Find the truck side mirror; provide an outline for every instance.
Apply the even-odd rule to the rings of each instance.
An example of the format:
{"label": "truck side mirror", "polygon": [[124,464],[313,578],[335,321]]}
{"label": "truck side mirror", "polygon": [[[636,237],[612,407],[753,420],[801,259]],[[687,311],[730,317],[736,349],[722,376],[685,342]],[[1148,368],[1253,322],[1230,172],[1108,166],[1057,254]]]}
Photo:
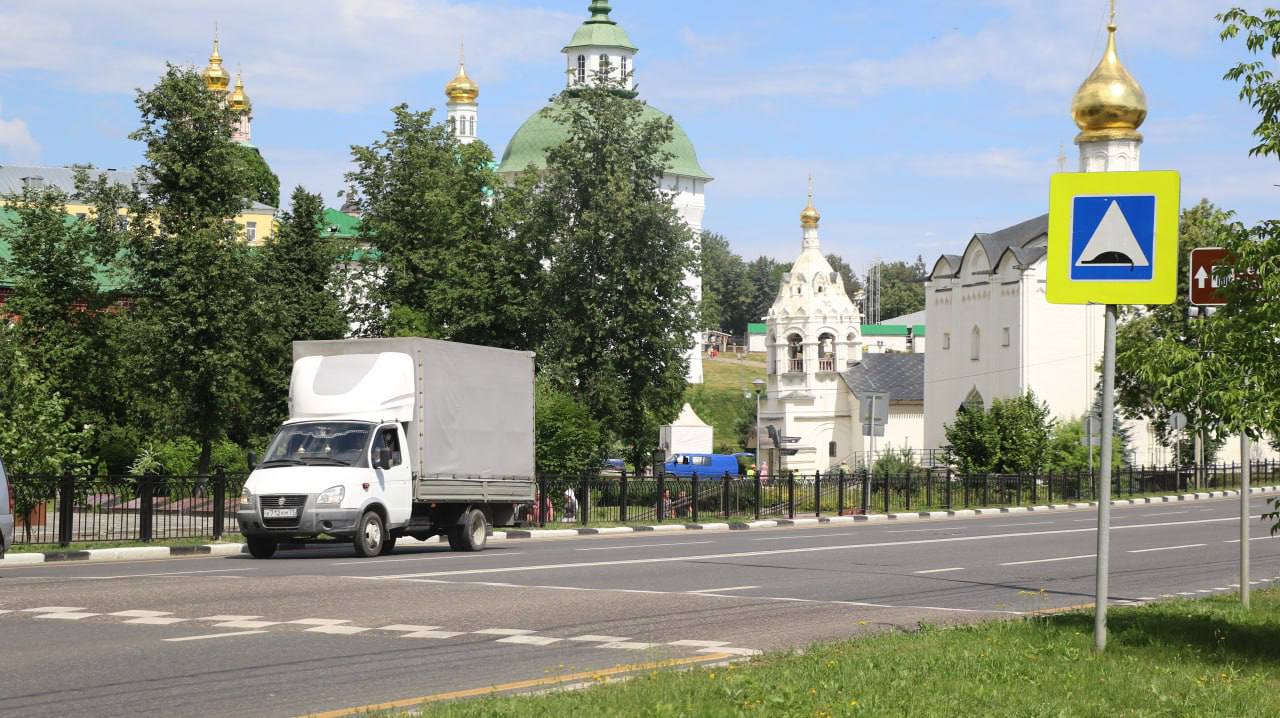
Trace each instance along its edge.
{"label": "truck side mirror", "polygon": [[391,467],[393,454],[391,448],[387,446],[383,446],[379,448],[377,459],[378,466],[374,468],[387,469]]}
{"label": "truck side mirror", "polygon": [[258,464],[258,459],[256,453],[250,450],[247,454],[247,461],[249,470],[251,471],[255,470]]}

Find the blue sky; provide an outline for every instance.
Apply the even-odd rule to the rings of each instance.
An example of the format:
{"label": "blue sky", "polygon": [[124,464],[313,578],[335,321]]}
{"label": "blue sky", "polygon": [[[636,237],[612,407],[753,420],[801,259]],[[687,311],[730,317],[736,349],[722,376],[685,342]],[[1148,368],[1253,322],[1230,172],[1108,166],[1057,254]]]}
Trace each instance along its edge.
{"label": "blue sky", "polygon": [[[718,179],[708,187],[706,227],[724,233],[738,253],[790,259],[799,251],[798,213],[804,204],[805,174],[814,173],[824,247],[862,266],[871,261],[958,252],[973,232],[993,230],[1042,213],[1061,145],[1074,169],[1076,158],[1069,107],[1073,92],[1099,59],[1105,40],[1106,0],[826,1],[700,0],[615,0],[613,14],[641,49],[635,69],[643,98],[675,116],[695,143],[703,166]],[[351,145],[368,143],[389,125],[388,107],[403,101],[416,108],[443,107],[442,87],[455,71],[458,40],[466,36],[469,74],[480,84],[480,136],[500,155],[514,129],[563,84],[561,48],[586,15],[587,0],[135,0],[121,4],[82,0],[6,0],[0,7],[0,163],[135,165],[141,149],[125,137],[137,124],[132,90],[154,83],[166,62],[204,66],[215,22],[220,23],[223,56],[229,68],[242,67],[254,110],[254,140],[288,188],[300,183],[336,204]],[[1207,197],[1250,222],[1274,216],[1280,173],[1276,161],[1247,158],[1256,116],[1220,76],[1244,54],[1239,42],[1222,45],[1214,17],[1230,0],[1119,0],[1120,56],[1147,92],[1149,107],[1143,168],[1182,171],[1184,205]]]}

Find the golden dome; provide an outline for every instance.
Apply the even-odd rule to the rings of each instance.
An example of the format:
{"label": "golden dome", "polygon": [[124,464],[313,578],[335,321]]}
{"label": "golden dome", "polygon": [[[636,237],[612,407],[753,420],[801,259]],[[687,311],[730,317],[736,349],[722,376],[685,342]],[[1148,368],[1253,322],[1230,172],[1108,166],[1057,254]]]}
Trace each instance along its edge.
{"label": "golden dome", "polygon": [[475,103],[479,94],[479,86],[467,76],[464,65],[460,62],[458,73],[445,87],[445,93],[451,102],[466,103]]}
{"label": "golden dome", "polygon": [[249,112],[251,108],[251,104],[244,90],[244,86],[241,73],[238,72],[235,86],[227,101],[228,107],[235,112],[243,114]]}
{"label": "golden dome", "polygon": [[219,50],[219,41],[215,38],[208,65],[204,70],[202,74],[207,86],[210,91],[221,94],[226,93],[229,85],[230,77],[223,67],[222,60]]}
{"label": "golden dome", "polygon": [[1142,140],[1142,136],[1137,131],[1147,117],[1147,101],[1141,87],[1119,60],[1115,40],[1116,27],[1113,16],[1108,28],[1108,39],[1105,53],[1098,65],[1080,87],[1072,102],[1073,118],[1081,131],[1075,140],[1077,144],[1090,141],[1116,139]]}
{"label": "golden dome", "polygon": [[820,213],[816,209],[813,204],[812,181],[812,177],[810,177],[809,184],[808,202],[801,214],[801,227],[807,229],[814,229],[818,228],[821,217]]}

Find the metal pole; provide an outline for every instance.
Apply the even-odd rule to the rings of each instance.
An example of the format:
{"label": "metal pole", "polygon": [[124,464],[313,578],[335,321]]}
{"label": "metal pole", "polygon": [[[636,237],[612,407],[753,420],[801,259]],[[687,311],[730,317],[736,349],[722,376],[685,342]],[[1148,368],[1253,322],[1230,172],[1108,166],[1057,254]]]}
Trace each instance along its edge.
{"label": "metal pole", "polygon": [[1090,478],[1093,476],[1093,453],[1092,449],[1093,443],[1093,422],[1092,415],[1088,415],[1085,420],[1087,436],[1087,442],[1088,466]]}
{"label": "metal pole", "polygon": [[756,405],[755,430],[755,441],[756,445],[755,456],[755,466],[754,473],[758,479],[762,468],[761,459],[760,422],[760,392],[757,388],[755,392]]}
{"label": "metal pole", "polygon": [[1097,540],[1095,618],[1095,651],[1105,651],[1107,639],[1107,616],[1109,557],[1110,503],[1113,423],[1114,419],[1114,394],[1117,306],[1108,304],[1105,310],[1104,360],[1103,367],[1102,424],[1100,442],[1100,475],[1097,484],[1098,517]]}
{"label": "metal pole", "polygon": [[1241,512],[1240,529],[1240,586],[1239,590],[1242,606],[1246,609],[1250,608],[1249,533],[1250,466],[1248,456],[1250,448],[1250,439],[1246,431],[1242,431],[1240,445],[1242,461],[1240,495],[1240,508]]}

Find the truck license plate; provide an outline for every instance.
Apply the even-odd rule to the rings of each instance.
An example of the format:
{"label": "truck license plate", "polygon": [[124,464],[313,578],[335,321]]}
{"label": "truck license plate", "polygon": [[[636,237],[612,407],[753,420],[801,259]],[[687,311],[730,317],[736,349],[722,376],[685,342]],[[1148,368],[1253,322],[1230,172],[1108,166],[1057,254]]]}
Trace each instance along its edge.
{"label": "truck license plate", "polygon": [[294,508],[277,508],[275,509],[263,509],[263,518],[296,518],[298,514],[298,509]]}

